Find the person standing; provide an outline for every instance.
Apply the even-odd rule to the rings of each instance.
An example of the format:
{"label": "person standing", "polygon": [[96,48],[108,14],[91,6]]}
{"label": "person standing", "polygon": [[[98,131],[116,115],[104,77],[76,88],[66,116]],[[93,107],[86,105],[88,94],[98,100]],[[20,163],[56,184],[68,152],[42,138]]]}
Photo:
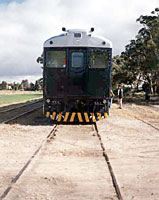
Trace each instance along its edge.
{"label": "person standing", "polygon": [[122,90],[121,85],[118,85],[118,101],[120,109],[122,109],[122,104],[123,92],[123,88]]}
{"label": "person standing", "polygon": [[145,90],[145,100],[148,104],[150,99],[151,87],[149,86],[147,86]]}
{"label": "person standing", "polygon": [[109,106],[109,108],[111,108],[113,100],[114,94],[111,88],[110,93]]}

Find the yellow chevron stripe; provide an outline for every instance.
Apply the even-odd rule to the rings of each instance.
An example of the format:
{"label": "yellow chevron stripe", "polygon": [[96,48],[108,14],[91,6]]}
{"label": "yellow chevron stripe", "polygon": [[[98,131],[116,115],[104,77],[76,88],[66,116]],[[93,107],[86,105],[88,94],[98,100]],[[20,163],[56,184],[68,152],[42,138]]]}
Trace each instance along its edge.
{"label": "yellow chevron stripe", "polygon": [[76,114],[75,112],[73,113],[72,114],[70,121],[71,122],[75,121],[74,120],[74,118]]}
{"label": "yellow chevron stripe", "polygon": [[85,118],[86,122],[90,122],[88,115],[88,113],[84,113]]}
{"label": "yellow chevron stripe", "polygon": [[98,119],[101,120],[102,116],[101,117],[101,113],[97,113]]}
{"label": "yellow chevron stripe", "polygon": [[104,118],[107,118],[108,116],[108,114],[106,113],[104,113]]}
{"label": "yellow chevron stripe", "polygon": [[64,119],[64,122],[66,122],[68,118],[69,114],[69,112],[66,112]]}
{"label": "yellow chevron stripe", "polygon": [[60,122],[62,117],[62,113],[63,112],[59,113],[57,121]]}
{"label": "yellow chevron stripe", "polygon": [[46,117],[49,118],[50,114],[50,112],[46,112]]}
{"label": "yellow chevron stripe", "polygon": [[77,113],[79,121],[79,122],[83,122],[82,116],[81,113]]}
{"label": "yellow chevron stripe", "polygon": [[51,119],[54,120],[55,120],[56,114],[56,112],[53,112],[52,115]]}
{"label": "yellow chevron stripe", "polygon": [[96,119],[94,113],[91,113],[93,123],[94,122],[96,122]]}

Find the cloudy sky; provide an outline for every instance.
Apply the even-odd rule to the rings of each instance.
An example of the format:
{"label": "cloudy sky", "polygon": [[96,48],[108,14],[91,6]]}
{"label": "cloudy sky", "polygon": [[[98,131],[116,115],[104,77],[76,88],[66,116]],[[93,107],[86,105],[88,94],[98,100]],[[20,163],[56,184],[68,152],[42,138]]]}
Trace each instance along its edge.
{"label": "cloudy sky", "polygon": [[42,72],[40,65],[36,63],[36,58],[41,55],[42,52],[43,42],[50,37],[61,33],[61,28],[66,27],[67,29],[76,28],[80,28],[89,30],[91,26],[95,28],[95,34],[103,36],[112,41],[113,45],[113,55],[119,54],[123,51],[125,46],[134,37],[141,26],[135,21],[141,14],[145,15],[145,14],[149,15],[156,7],[159,7],[159,0],[0,0],[0,83],[2,80],[13,81],[19,81],[27,77],[31,81],[41,76]]}

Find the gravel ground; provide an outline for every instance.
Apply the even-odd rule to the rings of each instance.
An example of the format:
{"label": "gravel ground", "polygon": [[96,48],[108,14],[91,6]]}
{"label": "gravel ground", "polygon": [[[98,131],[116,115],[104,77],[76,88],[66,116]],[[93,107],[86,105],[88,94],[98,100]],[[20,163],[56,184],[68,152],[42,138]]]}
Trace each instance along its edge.
{"label": "gravel ground", "polygon": [[[46,144],[32,162],[5,198],[9,200],[59,200],[66,199],[71,200],[80,199],[89,199],[93,200],[106,199],[117,199],[108,168],[103,157],[98,139],[95,135],[91,125],[84,126],[70,125],[60,125],[55,137]],[[102,137],[103,142],[119,186],[124,200],[155,200],[159,199],[159,172],[158,168],[159,158],[159,130],[157,130],[159,122],[159,108],[146,105],[124,104],[123,109],[119,109],[117,105],[113,104],[110,115],[107,119],[102,120],[97,123],[99,131]],[[11,181],[18,173],[40,145],[42,141],[51,131],[53,126],[46,123],[41,117],[41,113],[36,112],[34,119],[29,116],[22,120],[11,124],[0,124],[0,155],[1,159],[0,166],[0,196],[5,192]],[[146,122],[151,123],[156,129],[145,123]],[[144,120],[145,122],[139,120]]]}

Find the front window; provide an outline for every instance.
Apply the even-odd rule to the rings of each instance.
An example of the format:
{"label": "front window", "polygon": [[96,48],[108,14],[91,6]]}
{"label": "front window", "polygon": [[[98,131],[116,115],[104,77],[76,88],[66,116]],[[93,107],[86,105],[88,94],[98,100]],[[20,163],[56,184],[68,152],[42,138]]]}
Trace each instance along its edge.
{"label": "front window", "polygon": [[47,51],[46,54],[46,66],[49,68],[61,68],[66,67],[66,53],[67,52],[63,51],[49,50],[51,51]]}
{"label": "front window", "polygon": [[82,52],[73,52],[71,56],[72,60],[71,67],[74,68],[82,68],[84,63],[84,53]]}
{"label": "front window", "polygon": [[106,50],[91,50],[89,54],[90,58],[90,68],[108,68],[110,61],[110,56],[108,51]]}

